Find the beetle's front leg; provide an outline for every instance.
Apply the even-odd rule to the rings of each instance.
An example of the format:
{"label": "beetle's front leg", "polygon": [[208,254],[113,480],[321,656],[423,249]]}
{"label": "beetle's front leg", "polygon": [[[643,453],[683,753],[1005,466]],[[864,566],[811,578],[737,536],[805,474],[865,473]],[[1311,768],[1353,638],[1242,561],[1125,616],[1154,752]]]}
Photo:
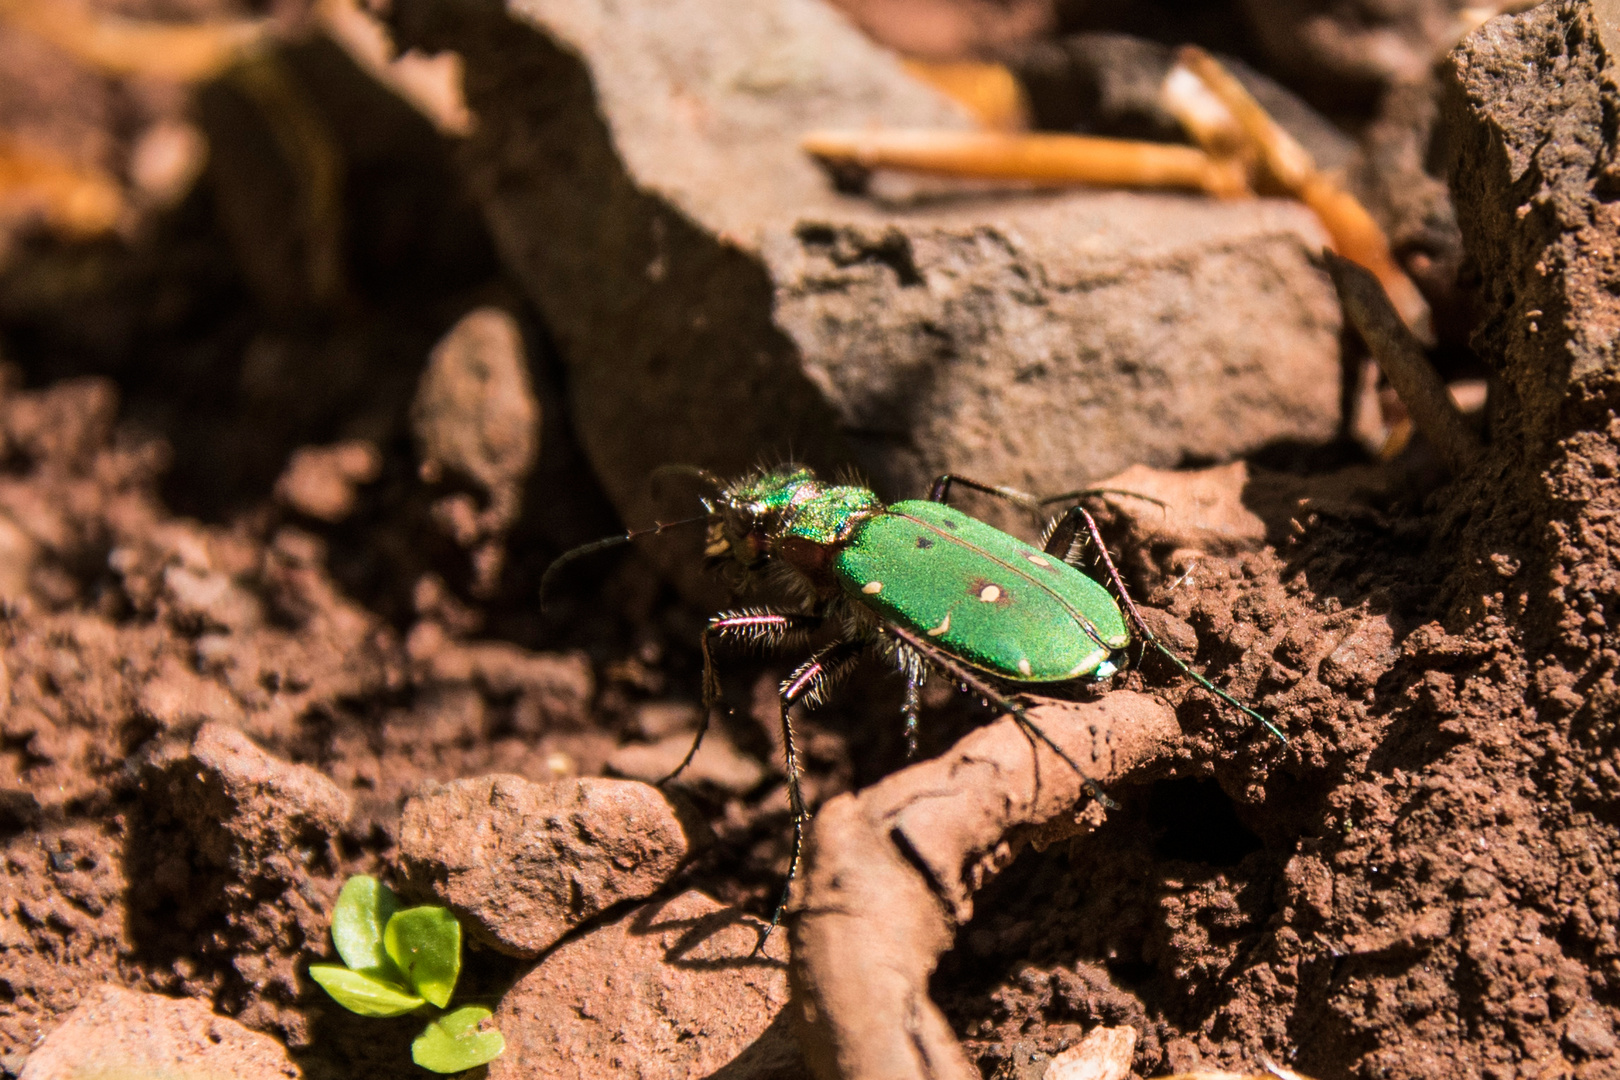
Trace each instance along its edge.
{"label": "beetle's front leg", "polygon": [[1011,716],[1030,737],[1044,743],[1082,779],[1087,792],[1109,809],[1117,808],[1118,804],[1105,795],[1097,785],[1057,743],[1029,718],[1023,705],[1006,696],[981,676],[948,652],[934,644],[901,627],[890,625],[884,631],[915,651],[925,662],[937,668],[952,680],[969,689],[1002,713]]}
{"label": "beetle's front leg", "polygon": [[800,861],[804,822],[808,817],[800,786],[796,740],[789,709],[800,700],[813,707],[822,703],[833,686],[847,676],[859,662],[868,645],[866,641],[841,640],[823,648],[807,660],[781,684],[779,695],[779,718],[783,738],[790,807],[793,819],[793,838],[787,880],[769,925],[761,936],[756,953],[780,921]]}
{"label": "beetle's front leg", "polygon": [[714,641],[737,643],[765,651],[774,651],[808,638],[825,621],[819,614],[785,613],[760,609],[720,613],[711,619],[700,638],[700,650],[703,663],[701,717],[692,745],[679,765],[658,783],[663,784],[674,780],[690,765],[706,734],[712,712],[723,704],[722,691],[712,651]]}

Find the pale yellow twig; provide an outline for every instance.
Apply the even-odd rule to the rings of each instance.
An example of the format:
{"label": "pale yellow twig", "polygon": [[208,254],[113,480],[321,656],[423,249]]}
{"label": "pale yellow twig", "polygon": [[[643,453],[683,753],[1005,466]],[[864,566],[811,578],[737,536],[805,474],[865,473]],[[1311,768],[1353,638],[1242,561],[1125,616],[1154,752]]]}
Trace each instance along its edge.
{"label": "pale yellow twig", "polygon": [[94,236],[115,228],[127,207],[119,183],[99,169],[76,164],[50,151],[0,138],[0,215],[11,217],[35,214],[53,228],[78,236]]}
{"label": "pale yellow twig", "polygon": [[92,69],[115,75],[141,75],[181,82],[194,82],[213,78],[266,38],[270,24],[263,20],[216,21],[191,24],[165,24],[91,12],[74,0],[0,0],[0,18],[46,41]]}
{"label": "pale yellow twig", "polygon": [[[1312,209],[1329,234],[1336,252],[1375,273],[1405,323],[1421,335],[1429,334],[1430,314],[1427,301],[1392,256],[1387,236],[1361,203],[1331,175],[1319,170],[1311,153],[1275,121],[1236,78],[1212,56],[1193,45],[1180,49],[1177,66],[1165,83],[1162,101],[1182,122],[1191,137],[1212,154],[1235,153],[1250,171],[1250,181],[1259,192],[1294,197]],[[1208,99],[1192,93],[1178,71],[1190,72],[1208,91]],[[1211,99],[1227,110],[1229,122],[1213,111]]]}
{"label": "pale yellow twig", "polygon": [[1021,85],[1011,71],[1001,64],[972,61],[937,62],[906,58],[901,63],[910,75],[942,92],[967,110],[986,130],[1012,132],[1027,129],[1029,122],[1029,107]]}
{"label": "pale yellow twig", "polygon": [[1021,180],[1049,184],[1085,184],[1106,187],[1197,190],[1226,198],[1248,192],[1240,166],[1218,160],[1193,147],[1059,134],[1014,134],[934,130],[816,131],[804,137],[801,144],[807,153],[826,161],[870,169],[887,168],[984,179]]}

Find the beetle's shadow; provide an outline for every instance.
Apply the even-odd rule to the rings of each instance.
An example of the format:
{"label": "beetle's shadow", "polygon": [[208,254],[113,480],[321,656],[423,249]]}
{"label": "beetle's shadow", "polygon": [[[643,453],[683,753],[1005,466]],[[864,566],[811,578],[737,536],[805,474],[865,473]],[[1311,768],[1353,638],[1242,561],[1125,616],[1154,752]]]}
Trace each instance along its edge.
{"label": "beetle's shadow", "polygon": [[[758,919],[738,908],[728,907],[696,917],[665,916],[668,900],[644,905],[634,911],[627,929],[629,936],[638,937],[669,934],[678,930],[678,936],[665,947],[663,961],[670,966],[695,971],[715,971],[752,968],[786,970],[786,961],[763,950],[756,951],[762,926]],[[773,935],[785,932],[779,927]]]}

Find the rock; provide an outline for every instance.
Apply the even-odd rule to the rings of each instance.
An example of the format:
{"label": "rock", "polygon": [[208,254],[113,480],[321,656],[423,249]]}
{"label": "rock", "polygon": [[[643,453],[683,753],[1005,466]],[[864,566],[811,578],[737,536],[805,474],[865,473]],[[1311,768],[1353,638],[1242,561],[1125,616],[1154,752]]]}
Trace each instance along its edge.
{"label": "rock", "polygon": [[[190,741],[162,740],[147,756],[140,773],[142,800],[129,817],[125,874],[140,887],[129,890],[128,919],[130,938],[157,955],[187,956],[191,965],[229,965],[253,998],[239,1018],[257,1028],[273,1027],[294,1045],[308,1040],[308,1016],[295,1006],[305,991],[299,972],[312,943],[325,943],[340,872],[333,842],[350,815],[350,798],[320,771],[276,758],[229,725],[210,721]],[[207,985],[187,984],[198,993]]]}
{"label": "rock", "polygon": [[1566,1048],[1583,1058],[1607,1058],[1615,1055],[1617,1043],[1612,1024],[1608,1016],[1595,1007],[1588,1006],[1583,1008],[1567,1022],[1562,1041]]}
{"label": "rock", "polygon": [[509,510],[536,455],[539,411],[529,378],[521,333],[513,316],[498,308],[479,308],[464,316],[435,347],[420,383],[412,411],[413,426],[420,445],[424,477],[433,483],[452,472],[479,485],[493,503]]}
{"label": "rock", "polygon": [[523,483],[536,462],[541,412],[530,381],[522,337],[514,317],[499,308],[479,308],[465,315],[434,348],[412,407],[412,422],[421,452],[421,476],[431,484],[451,479],[463,485],[471,483],[481,495],[481,504],[462,492],[440,498],[433,511],[441,526],[462,548],[474,549],[475,592],[492,590],[502,562],[501,539],[519,516]]}
{"label": "rock", "polygon": [[[674,782],[687,786],[711,784],[728,793],[742,795],[754,790],[769,774],[769,770],[758,760],[742,753],[723,733],[711,728],[686,768]],[[628,744],[618,748],[608,762],[609,770],[621,775],[653,784],[670,775],[684,760],[691,747],[694,732],[672,734],[651,744]]]}
{"label": "rock", "polygon": [[354,509],[358,486],[376,480],[382,468],[381,455],[372,443],[362,440],[350,440],[329,446],[301,447],[293,453],[286,469],[276,483],[275,494],[280,501],[298,512],[326,522],[337,522],[347,517]]}
{"label": "rock", "polygon": [[733,1080],[798,1080],[808,1075],[782,1010],[788,1001],[784,936],[778,931],[761,955],[753,955],[763,923],[690,890],[671,899],[648,904],[557,948],[504,996],[493,1020],[506,1038],[507,1051],[490,1066],[490,1080],[543,1076],[556,1080],[660,1080],[717,1075]]}
{"label": "rock", "polygon": [[699,819],[656,788],[638,782],[592,778],[535,783],[513,775],[495,775],[430,786],[404,806],[398,854],[408,880],[466,918],[470,936],[501,952],[518,957],[536,957],[569,930],[622,901],[644,898],[663,886],[708,833]]}
{"label": "rock", "polygon": [[31,573],[38,557],[38,544],[7,514],[0,512],[0,603],[16,603],[28,594]]}
{"label": "rock", "polygon": [[90,991],[81,1004],[30,1053],[20,1075],[21,1080],[91,1080],[95,1078],[149,1078],[165,1080],[295,1080],[303,1075],[278,1041],[213,1012],[200,1001],[164,997],[105,985]]}
{"label": "rock", "polygon": [[1049,33],[1056,19],[1056,0],[864,0],[832,0],[852,21],[875,40],[906,56],[943,61],[994,55],[1012,45]]}
{"label": "rock", "polygon": [[1043,1080],[1126,1080],[1131,1074],[1131,1065],[1137,1042],[1137,1032],[1132,1026],[1094,1028],[1079,1043],[1053,1056]]}
{"label": "rock", "polygon": [[[1439,58],[1472,28],[1467,0],[1258,0],[1242,0],[1258,42],[1268,60],[1280,70],[1342,109],[1371,101],[1391,84],[1422,81]],[[1489,15],[1489,5],[1475,8]]]}
{"label": "rock", "polygon": [[440,624],[424,621],[414,627],[407,640],[407,651],[423,684],[473,683],[493,697],[523,700],[552,727],[582,727],[588,722],[590,702],[594,693],[594,678],[589,659],[582,653],[535,653],[503,641],[460,642],[449,637]]}
{"label": "rock", "polygon": [[189,748],[170,747],[157,751],[148,765],[158,773],[147,778],[147,790],[167,802],[170,813],[192,825],[206,853],[216,864],[253,874],[268,860],[284,861],[297,857],[301,849],[320,848],[341,829],[350,812],[349,798],[326,776],[309,766],[288,763],[264,751],[234,727],[208,722],[198,731]]}
{"label": "rock", "polygon": [[1115,516],[1129,523],[1133,546],[1148,543],[1221,555],[1258,550],[1266,540],[1266,522],[1245,504],[1242,498],[1250,484],[1250,466],[1244,462],[1185,472],[1134,466],[1100,483],[1108,492],[1097,497],[1106,504],[1109,514],[1098,513],[1099,522]]}
{"label": "rock", "polygon": [[730,476],[792,452],[813,466],[858,464],[886,495],[915,493],[945,469],[1041,491],[1061,491],[1141,461],[1168,467],[1190,456],[1225,458],[1277,439],[1328,439],[1337,428],[1340,314],[1334,292],[1310,260],[1326,239],[1313,217],[1297,204],[1099,192],[939,199],[902,206],[839,194],[797,147],[800,135],[812,127],[963,126],[965,118],[816,0],[779,0],[737,7],[692,0],[631,0],[608,7],[585,0],[508,0],[504,10],[443,0],[403,0],[394,15],[403,42],[465,55],[469,101],[479,119],[464,158],[505,260],[543,312],[567,367],[573,419],[595,471],[626,520],[643,523],[660,515],[646,482],[657,465],[688,461]]}

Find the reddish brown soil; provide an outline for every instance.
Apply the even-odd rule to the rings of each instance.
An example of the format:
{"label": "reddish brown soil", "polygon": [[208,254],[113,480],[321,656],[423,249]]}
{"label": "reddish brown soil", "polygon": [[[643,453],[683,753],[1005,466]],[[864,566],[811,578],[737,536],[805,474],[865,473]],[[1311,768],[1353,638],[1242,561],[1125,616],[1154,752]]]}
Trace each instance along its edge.
{"label": "reddish brown soil", "polygon": [[[601,774],[616,746],[662,735],[656,707],[694,697],[702,609],[679,601],[637,558],[605,558],[541,615],[534,602],[539,573],[558,551],[615,527],[570,437],[542,331],[505,285],[433,133],[321,45],[287,54],[349,152],[344,296],[311,299],[296,250],[257,243],[291,219],[244,179],[264,154],[228,87],[210,88],[201,112],[223,150],[194,198],[127,246],[24,245],[0,282],[0,340],[9,363],[0,402],[0,629],[0,1071],[16,1068],[32,1044],[102,981],[196,998],[288,1043],[309,1077],[402,1075],[412,1022],[354,1024],[299,973],[327,948],[323,914],[346,874],[391,871],[402,801],[428,778]],[[1151,661],[1125,681],[1173,700],[1188,738],[1172,779],[1111,793],[1122,804],[1093,835],[1018,860],[978,898],[976,916],[936,974],[933,990],[988,1076],[1027,1077],[1097,1021],[1138,1027],[1137,1072],[1252,1065],[1262,1052],[1315,1077],[1604,1077],[1620,1074],[1620,875],[1616,655],[1620,379],[1606,364],[1616,323],[1612,119],[1616,99],[1583,4],[1562,4],[1524,16],[1514,37],[1464,71],[1447,109],[1460,156],[1457,214],[1476,264],[1489,268],[1476,347],[1498,378],[1487,461],[1441,489],[1395,468],[1346,497],[1342,448],[1284,448],[1255,462],[1244,501],[1266,521],[1270,547],[1198,557],[1142,539],[1122,515],[1104,522],[1137,595],[1166,611],[1165,634],[1241,697],[1262,703],[1290,733],[1285,747]],[[426,352],[458,315],[492,300],[527,318],[544,434],[498,587],[474,597],[472,557],[434,524],[432,505],[456,484],[420,479],[408,407]],[[234,725],[278,757],[316,767],[353,800],[353,815],[320,857],[244,864],[220,856],[212,823],[163,783],[157,753],[208,719]],[[774,776],[752,790],[694,789],[718,841],[671,885],[768,912],[786,859],[786,796]],[[869,674],[801,725],[812,804],[903,765],[898,685]],[[348,439],[376,445],[382,469],[338,523],[306,518],[276,499],[276,481],[295,451]],[[730,698],[746,703],[719,733],[761,762],[777,762],[770,690],[785,666],[742,661],[727,669]],[[936,753],[986,713],[935,683],[922,748]],[[1535,56],[1532,104],[1514,112],[1492,88],[1516,48]],[[475,951],[469,984],[496,994],[527,968]],[[1510,175],[1502,145],[1541,164]]]}

